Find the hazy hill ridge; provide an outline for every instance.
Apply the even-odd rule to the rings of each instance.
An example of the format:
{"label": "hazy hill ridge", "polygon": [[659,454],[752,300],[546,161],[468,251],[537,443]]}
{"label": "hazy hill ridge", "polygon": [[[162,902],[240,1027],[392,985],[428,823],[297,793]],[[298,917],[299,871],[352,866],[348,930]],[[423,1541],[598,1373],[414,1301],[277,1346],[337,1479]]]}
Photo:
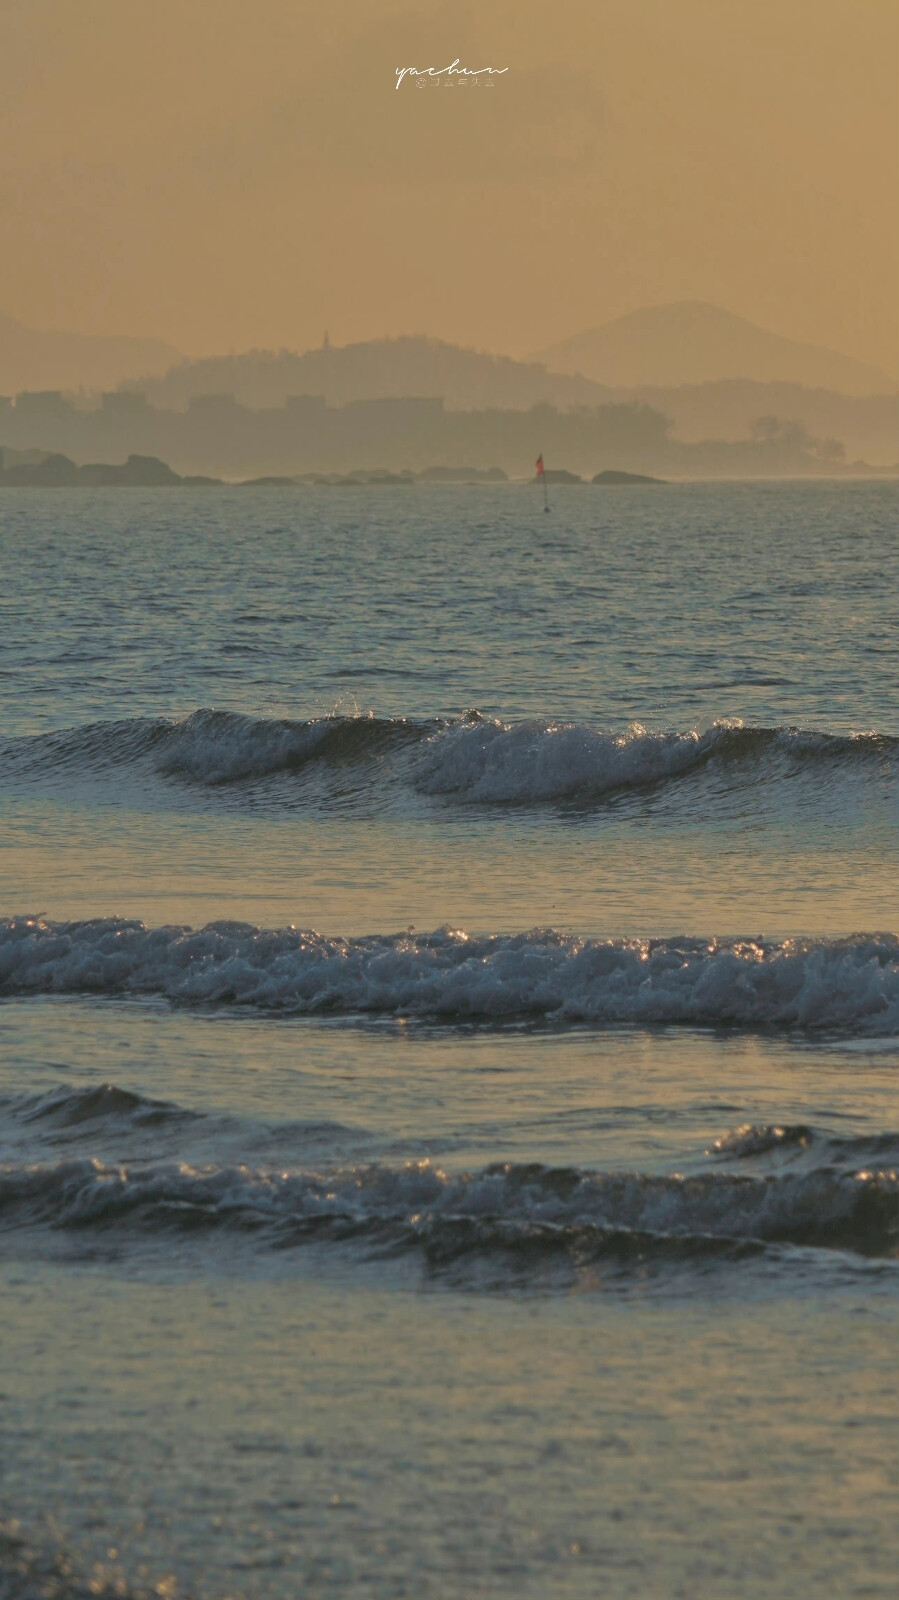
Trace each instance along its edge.
{"label": "hazy hill ridge", "polygon": [[160,374],[182,358],[179,351],[162,341],[124,336],[96,336],[31,329],[0,312],[0,394],[11,395],[23,390],[63,389],[111,390],[124,380],[144,374]]}
{"label": "hazy hill ridge", "polygon": [[[742,386],[742,403],[727,397],[740,433],[745,425],[741,412],[761,415],[787,400],[786,415],[805,422],[814,391],[828,393],[838,406],[872,396],[875,406],[899,394],[899,386],[885,373],[844,356],[770,334],[742,318],[700,303],[646,309],[521,361],[418,335],[379,339],[340,346],[325,344],[305,352],[258,350],[180,363],[162,376],[145,375],[122,386],[146,391],[152,405],[180,410],[201,395],[232,395],[237,402],[254,408],[279,407],[292,395],[319,394],[332,406],[383,398],[441,398],[448,410],[521,409],[546,402],[564,410],[625,399],[662,403],[677,427],[682,410],[693,438],[717,429],[718,385]],[[847,428],[847,435],[864,437],[865,426]],[[881,419],[872,429],[875,437],[885,431]]]}
{"label": "hazy hill ridge", "polygon": [[254,350],[239,354],[181,363],[161,378],[126,385],[145,390],[152,404],[168,408],[181,408],[200,394],[231,394],[240,403],[257,408],[280,406],[293,394],[323,395],[331,406],[379,398],[440,397],[449,409],[524,408],[542,401],[566,408],[579,404],[596,405],[610,400],[606,387],[580,377],[548,373],[543,366],[461,347],[438,339],[418,335],[315,348],[304,352]]}
{"label": "hazy hill ridge", "polygon": [[791,383],[854,395],[898,392],[899,383],[883,371],[836,352],[771,333],[744,318],[707,303],[686,301],[642,309],[537,351],[530,358],[559,373],[580,375],[614,388],[667,387],[735,379]]}
{"label": "hazy hill ridge", "polygon": [[[147,392],[151,405],[179,411],[201,396],[230,395],[240,405],[260,409],[281,407],[291,395],[318,395],[332,407],[381,399],[420,398],[441,399],[448,411],[523,410],[546,403],[564,411],[627,402],[652,406],[670,418],[674,435],[688,441],[748,438],[757,419],[771,416],[803,426],[812,436],[839,439],[849,460],[862,458],[891,465],[899,459],[899,384],[889,389],[889,378],[844,357],[832,358],[869,378],[863,394],[840,392],[796,378],[771,380],[731,375],[693,383],[605,385],[582,376],[549,372],[542,362],[521,362],[417,335],[337,346],[324,345],[304,353],[260,350],[178,364],[162,377],[141,379],[122,386]],[[741,345],[731,342],[729,360],[738,367],[741,349],[757,334],[762,341],[774,338],[741,319],[715,312],[727,326],[749,331]],[[774,340],[791,352],[811,349],[787,340]],[[791,362],[811,380],[810,362]]]}
{"label": "hazy hill ridge", "polygon": [[[899,387],[873,368],[772,335],[713,307],[686,305],[637,312],[589,337],[618,341],[616,376],[676,371],[676,382],[600,384],[589,377],[549,371],[542,362],[517,360],[417,335],[294,351],[255,350],[171,365],[171,348],[154,341],[34,333],[0,317],[0,442],[13,448],[50,447],[89,461],[103,448],[171,456],[174,448],[182,470],[192,471],[195,457],[185,448],[188,436],[205,442],[196,459],[215,472],[231,470],[210,449],[241,433],[240,407],[250,407],[260,446],[240,470],[253,473],[294,470],[293,458],[280,456],[273,443],[283,432],[315,434],[315,404],[360,409],[345,425],[361,442],[390,437],[410,444],[435,423],[436,411],[479,414],[512,413],[547,407],[568,416],[558,443],[564,454],[578,436],[577,414],[611,405],[650,408],[669,420],[671,439],[687,442],[752,440],[795,425],[820,446],[821,460],[865,461],[893,468],[899,459]],[[91,389],[75,401],[79,413],[70,416],[52,396],[22,408],[2,398],[21,389]],[[143,401],[106,395],[103,421],[86,419],[126,366],[130,371],[118,388],[145,394],[150,407],[141,421]],[[177,448],[159,420],[190,408],[193,414]],[[786,358],[790,378],[738,377],[737,372],[782,370]],[[293,396],[316,396],[279,421],[277,414]],[[697,368],[732,374],[686,382]],[[413,459],[401,454],[372,463],[404,467]],[[763,365],[760,354],[773,348],[782,366]],[[551,425],[534,418],[534,425],[546,447]],[[843,380],[842,393],[811,380]],[[362,464],[361,458],[330,462],[335,469]],[[624,347],[642,354],[640,362],[622,357]],[[710,331],[717,334],[715,364],[711,360]],[[494,464],[476,453],[465,463]],[[866,392],[846,393],[854,379]],[[438,455],[415,461],[422,466],[443,458]]]}

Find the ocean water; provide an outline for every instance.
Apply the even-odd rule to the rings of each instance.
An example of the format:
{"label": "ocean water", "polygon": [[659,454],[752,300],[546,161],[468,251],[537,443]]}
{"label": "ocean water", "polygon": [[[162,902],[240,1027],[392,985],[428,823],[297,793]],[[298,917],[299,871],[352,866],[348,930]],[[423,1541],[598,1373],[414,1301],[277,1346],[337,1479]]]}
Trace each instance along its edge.
{"label": "ocean water", "polygon": [[854,482],[556,490],[551,517],[525,486],[240,491],[0,491],[0,1597],[116,1595],[272,1600],[306,1597],[758,1597],[894,1596],[899,1561],[899,651],[899,493],[895,484]]}

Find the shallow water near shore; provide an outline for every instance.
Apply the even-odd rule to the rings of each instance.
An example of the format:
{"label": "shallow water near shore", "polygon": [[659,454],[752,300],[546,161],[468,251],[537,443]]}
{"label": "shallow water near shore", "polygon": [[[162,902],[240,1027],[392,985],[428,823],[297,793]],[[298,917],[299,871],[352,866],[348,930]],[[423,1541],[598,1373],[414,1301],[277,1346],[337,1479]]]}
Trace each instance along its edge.
{"label": "shallow water near shore", "polygon": [[896,486],[855,484],[669,485],[594,497],[559,491],[550,520],[521,488],[227,493],[0,493],[3,631],[0,648],[0,1594],[71,1599],[89,1591],[286,1600],[293,1596],[887,1596],[895,1589],[899,1314],[899,933]]}

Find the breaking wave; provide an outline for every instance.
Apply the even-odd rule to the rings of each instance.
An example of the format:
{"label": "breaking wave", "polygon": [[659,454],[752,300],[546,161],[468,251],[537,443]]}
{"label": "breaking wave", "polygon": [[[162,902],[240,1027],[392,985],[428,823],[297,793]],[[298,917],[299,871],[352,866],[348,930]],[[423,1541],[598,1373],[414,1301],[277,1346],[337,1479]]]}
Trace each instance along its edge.
{"label": "breaking wave", "polygon": [[851,1169],[834,1166],[749,1176],[718,1172],[664,1176],[498,1163],[473,1172],[449,1175],[426,1160],[397,1167],[376,1164],[321,1171],[255,1170],[246,1166],[198,1167],[181,1163],[106,1164],[96,1159],[70,1159],[54,1163],[0,1167],[0,1227],[135,1231],[141,1234],[250,1233],[269,1248],[287,1248],[308,1243],[354,1243],[370,1250],[420,1250],[436,1266],[448,1266],[464,1258],[497,1255],[547,1256],[583,1263],[609,1255],[631,1259],[743,1254],[773,1244],[848,1251],[890,1259],[899,1255],[899,1174],[894,1167]]}
{"label": "breaking wave", "polygon": [[899,739],[870,732],[846,735],[719,722],[704,730],[660,731],[633,724],[622,732],[562,721],[505,722],[473,711],[453,720],[328,716],[306,721],[268,718],[204,709],[182,719],[141,718],[95,723],[63,731],[1,742],[0,758],[5,776],[22,779],[73,773],[133,773],[205,788],[255,783],[283,774],[300,781],[314,775],[337,787],[349,780],[356,789],[361,784],[384,804],[403,790],[459,803],[521,806],[590,801],[615,791],[640,789],[711,766],[747,765],[753,783],[762,775],[834,767],[891,771],[899,749]]}
{"label": "breaking wave", "polygon": [[240,922],[215,922],[197,930],[110,918],[64,922],[17,916],[0,920],[0,995],[156,996],[175,1003],[251,1007],[272,1013],[400,1015],[457,1022],[473,1019],[500,1021],[538,1019],[557,1024],[676,1024],[840,1030],[863,1035],[899,1035],[899,938],[886,932],[839,939],[586,939],[543,928],[516,935],[473,936],[448,926],[430,934],[406,933],[337,939],[291,927],[271,931]]}

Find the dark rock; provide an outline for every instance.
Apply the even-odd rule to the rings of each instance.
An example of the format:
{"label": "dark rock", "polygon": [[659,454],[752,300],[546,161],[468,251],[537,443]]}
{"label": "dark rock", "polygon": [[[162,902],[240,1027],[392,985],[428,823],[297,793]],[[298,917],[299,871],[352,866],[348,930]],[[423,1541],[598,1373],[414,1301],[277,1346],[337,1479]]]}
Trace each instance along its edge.
{"label": "dark rock", "polygon": [[420,471],[416,476],[422,481],[471,483],[480,482],[508,482],[507,474],[500,467],[492,467],[488,469],[481,469],[465,467],[433,466]]}
{"label": "dark rock", "polygon": [[74,462],[63,454],[49,454],[39,463],[21,463],[11,466],[0,472],[0,485],[8,486],[63,487],[75,484],[78,480],[78,469]]}
{"label": "dark rock", "polygon": [[655,477],[615,470],[606,470],[594,476],[591,483],[601,485],[640,484],[660,484],[666,481]]}
{"label": "dark rock", "polygon": [[181,483],[182,479],[165,463],[156,457],[131,454],[124,465],[101,463],[88,463],[78,470],[77,483],[92,487],[118,486],[143,487],[167,486]]}
{"label": "dark rock", "polygon": [[296,487],[296,479],[288,476],[265,475],[259,477],[241,481],[235,486],[240,487],[267,487],[274,486],[279,487],[283,486]]}

